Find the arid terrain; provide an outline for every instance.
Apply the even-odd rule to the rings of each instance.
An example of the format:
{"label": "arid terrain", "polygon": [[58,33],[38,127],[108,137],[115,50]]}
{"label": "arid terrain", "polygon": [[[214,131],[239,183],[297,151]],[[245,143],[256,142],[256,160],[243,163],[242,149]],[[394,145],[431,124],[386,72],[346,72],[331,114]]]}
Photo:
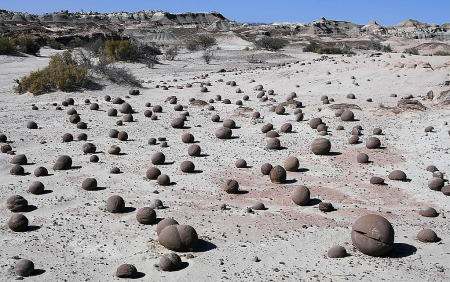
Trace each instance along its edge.
{"label": "arid terrain", "polygon": [[[13,267],[19,258],[33,260],[36,270],[24,281],[120,281],[115,275],[118,266],[125,263],[135,265],[139,273],[137,281],[444,281],[450,280],[449,222],[446,218],[450,210],[448,197],[427,187],[433,173],[425,169],[433,164],[447,177],[449,170],[450,124],[450,57],[401,54],[404,49],[414,46],[428,46],[435,41],[400,37],[384,38],[394,48],[392,53],[357,50],[355,55],[322,55],[302,52],[302,44],[292,43],[280,52],[242,50],[252,45],[230,32],[216,38],[220,47],[211,63],[206,65],[199,52],[182,51],[173,62],[163,60],[152,69],[142,64],[123,63],[144,83],[139,95],[128,95],[131,88],[101,81],[98,88],[74,92],[56,92],[35,96],[30,93],[19,95],[13,92],[13,80],[47,65],[51,54],[63,52],[47,48],[41,49],[40,56],[0,55],[0,132],[6,135],[15,154],[26,154],[28,161],[24,176],[10,175],[12,155],[0,153],[0,222],[0,282],[17,280]],[[196,252],[178,252],[183,262],[182,269],[172,272],[161,272],[157,266],[160,256],[170,251],[158,243],[156,224],[144,225],[137,222],[135,213],[155,199],[163,200],[165,208],[156,210],[158,220],[170,217],[195,228],[200,238]],[[395,231],[395,242],[392,251],[380,258],[363,254],[352,245],[352,223],[365,214],[378,214],[389,220]],[[12,213],[6,207],[6,200],[13,195],[22,195],[30,205],[23,213],[30,221],[26,232],[12,232],[6,224]],[[287,182],[275,185],[261,170],[261,164],[282,165],[290,155],[299,158],[300,169],[287,173]],[[155,152],[165,153],[166,163],[157,167],[171,178],[171,186],[162,186],[146,178],[146,170],[153,166],[150,159]],[[134,121],[115,125],[124,115],[108,116],[107,111],[121,106],[104,100],[105,95],[122,98],[134,108]],[[303,121],[296,121],[294,107],[287,105],[285,114],[279,116],[270,108],[285,101],[292,91],[302,104]],[[181,115],[166,99],[173,95],[189,114],[182,129],[171,128],[171,121]],[[289,198],[298,184],[310,188],[311,198],[307,206],[298,206]],[[266,123],[272,123],[281,143],[281,150],[266,149],[268,138],[260,129]],[[311,141],[323,136],[332,142],[331,153],[317,156],[311,152]],[[121,213],[109,213],[105,208],[107,198],[118,194],[125,199],[126,209]],[[214,133],[226,118],[237,122],[231,139],[217,139]],[[188,156],[188,144],[182,143],[181,136],[190,132],[201,149],[201,156]],[[424,243],[417,240],[417,233],[424,228],[432,228],[441,240],[435,243]],[[56,171],[52,168],[59,155],[69,155],[74,162],[71,170]],[[374,128],[382,128],[380,149],[367,149],[365,145]],[[67,110],[75,109],[89,128],[79,129],[70,122]],[[349,256],[339,259],[328,258],[327,252],[334,245],[344,246]],[[241,193],[229,195],[222,189],[227,178],[238,181]],[[328,127],[327,135],[321,136],[308,122],[319,116]],[[351,109],[355,115],[355,121],[343,121],[334,114],[338,108]],[[99,162],[90,162],[91,154],[84,154],[81,147],[87,142],[94,143]],[[96,177],[99,189],[91,191],[82,190],[81,182],[88,177]],[[28,192],[29,184],[37,180],[45,185],[45,194],[35,195]],[[144,111],[160,104],[163,110],[155,121],[144,116]],[[358,124],[362,127],[359,144],[349,144],[352,128]],[[257,98],[256,85],[275,92],[265,102]],[[195,164],[195,173],[181,173],[180,163],[188,159]],[[403,170],[407,176],[407,181],[390,180],[387,175],[394,170]],[[128,132],[128,141],[107,137],[110,129]],[[436,217],[423,217],[418,212],[425,207],[434,207],[440,214]],[[149,138],[165,137],[168,147],[148,144]],[[325,213],[317,209],[320,202],[331,202],[335,209]],[[355,160],[358,153],[368,153],[370,162],[363,165]],[[48,168],[49,176],[36,177],[33,172],[38,167]],[[110,155],[107,151],[113,144],[121,147],[121,155]],[[369,181],[372,176],[384,178],[385,185],[373,185]],[[247,210],[256,202],[264,203],[266,210]],[[247,168],[236,168],[235,161],[241,158],[246,160]],[[292,133],[280,132],[284,123],[292,123]],[[230,105],[214,100],[216,95],[232,100]],[[62,142],[64,133],[72,133],[75,141]],[[75,104],[64,107],[60,104],[67,98],[74,98]],[[99,110],[91,110],[85,99],[99,104]],[[189,102],[190,97],[208,102],[200,106]],[[415,107],[407,107],[401,100],[417,100]],[[27,121],[35,121],[39,129],[27,129]],[[88,141],[77,141],[78,133],[87,133]],[[325,95],[335,101],[324,105],[320,98]],[[207,93],[199,91],[203,83],[210,83]],[[110,174],[112,167],[120,168],[121,174]],[[220,115],[220,122],[212,122],[211,115]],[[257,58],[260,63],[250,63],[249,57]],[[427,126],[435,127],[431,132],[424,132]],[[251,117],[254,112],[260,112],[260,118]],[[227,81],[236,81],[236,86],[227,85]],[[346,98],[352,92],[356,99]],[[341,124],[345,129],[335,130]]]}

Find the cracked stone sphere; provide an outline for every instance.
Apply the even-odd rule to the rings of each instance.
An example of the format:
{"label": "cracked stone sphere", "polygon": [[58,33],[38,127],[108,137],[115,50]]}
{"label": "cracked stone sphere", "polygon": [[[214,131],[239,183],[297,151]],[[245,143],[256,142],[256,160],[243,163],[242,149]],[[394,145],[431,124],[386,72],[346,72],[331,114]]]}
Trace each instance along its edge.
{"label": "cracked stone sphere", "polygon": [[294,189],[291,196],[291,200],[296,204],[302,206],[303,206],[307,205],[310,200],[310,191],[306,186],[302,185],[299,185],[294,188]]}
{"label": "cracked stone sphere", "polygon": [[28,219],[22,214],[13,214],[10,218],[8,222],[8,226],[12,231],[17,232],[25,231],[28,227],[28,223],[29,223]]}
{"label": "cracked stone sphere", "polygon": [[223,190],[227,193],[231,194],[235,194],[239,192],[239,185],[237,181],[232,179],[228,179],[225,183]]}
{"label": "cracked stone sphere", "polygon": [[380,140],[376,137],[369,137],[366,141],[366,148],[371,149],[375,149],[380,147],[381,145],[381,144]]}
{"label": "cracked stone sphere", "polygon": [[341,120],[344,121],[353,121],[354,119],[354,114],[353,112],[349,110],[345,110],[340,116]]}
{"label": "cracked stone sphere", "polygon": [[165,155],[161,152],[157,152],[152,155],[151,160],[152,164],[156,165],[160,165],[164,164],[165,160]]}
{"label": "cracked stone sphere", "polygon": [[120,278],[136,278],[138,273],[136,268],[134,265],[128,264],[123,264],[119,266],[116,271],[116,276]]}
{"label": "cracked stone sphere", "polygon": [[280,140],[277,138],[272,138],[270,139],[269,139],[267,143],[267,147],[268,149],[279,150],[281,147]]}
{"label": "cracked stone sphere", "polygon": [[312,152],[316,155],[325,155],[329,153],[331,149],[331,141],[325,138],[319,138],[317,139],[316,139],[312,142],[311,147]]}
{"label": "cracked stone sphere", "polygon": [[190,251],[194,251],[197,249],[198,237],[197,233],[193,227],[188,225],[172,225],[164,227],[158,237],[159,243],[165,247],[170,250],[179,252]]}
{"label": "cracked stone sphere", "polygon": [[34,264],[31,260],[25,259],[21,259],[15,264],[14,269],[16,275],[24,277],[28,277],[30,275],[34,272]]}
{"label": "cracked stone sphere", "polygon": [[48,176],[48,170],[44,167],[39,167],[34,170],[34,174],[36,177],[47,176]]}
{"label": "cracked stone sphere", "polygon": [[82,188],[89,191],[93,190],[97,188],[97,180],[94,178],[86,178],[82,183]]}
{"label": "cracked stone sphere", "polygon": [[284,162],[284,168],[288,171],[294,172],[298,170],[299,166],[299,161],[297,157],[291,156],[292,157],[288,157]]}
{"label": "cracked stone sphere", "polygon": [[8,210],[15,212],[20,211],[28,207],[28,203],[26,199],[19,195],[13,195],[7,199],[7,203],[6,205]]}
{"label": "cracked stone sphere", "polygon": [[161,232],[165,227],[175,225],[179,225],[179,223],[175,220],[172,218],[166,218],[162,220],[157,224],[157,226],[156,231],[158,236],[159,236]]}
{"label": "cracked stone sphere", "polygon": [[232,136],[232,131],[231,129],[226,127],[222,127],[215,132],[215,136],[219,139],[230,139]]}
{"label": "cracked stone sphere", "polygon": [[417,236],[417,239],[422,242],[438,242],[439,240],[439,239],[436,233],[431,229],[424,229],[420,231]]}
{"label": "cracked stone sphere", "polygon": [[26,165],[27,163],[27,158],[24,154],[20,154],[18,155],[17,155],[12,158],[10,162],[11,164]]}
{"label": "cracked stone sphere", "polygon": [[172,271],[181,268],[182,264],[181,258],[175,253],[168,253],[161,257],[159,263],[159,268],[163,271]]}
{"label": "cracked stone sphere", "polygon": [[157,183],[162,186],[166,186],[170,185],[171,182],[169,176],[165,174],[162,174],[157,177]]}
{"label": "cracked stone sphere", "polygon": [[388,176],[388,178],[392,180],[396,180],[405,181],[407,178],[406,174],[403,171],[399,170],[393,170]]}
{"label": "cracked stone sphere", "polygon": [[328,253],[327,253],[329,258],[345,258],[347,255],[346,249],[344,247],[337,245],[335,245],[329,249]]}
{"label": "cracked stone sphere", "polygon": [[193,173],[195,170],[195,166],[193,162],[189,161],[183,161],[180,165],[180,170],[185,173]]}
{"label": "cracked stone sphere", "polygon": [[436,217],[438,216],[438,212],[434,208],[430,207],[426,207],[422,209],[419,212],[419,214],[425,217]]}
{"label": "cracked stone sphere", "polygon": [[144,207],[140,209],[139,209],[136,215],[136,218],[139,223],[144,224],[152,224],[156,219],[156,213],[153,208],[148,207]]}
{"label": "cracked stone sphere", "polygon": [[394,243],[394,229],[388,220],[381,216],[373,214],[369,214],[360,218],[353,224],[351,236],[353,244],[357,247],[358,250],[367,255],[372,256],[381,256],[392,250]]}
{"label": "cracked stone sphere", "polygon": [[444,185],[444,180],[442,178],[436,177],[434,177],[428,181],[428,187],[432,190],[437,191],[441,191],[441,190]]}
{"label": "cracked stone sphere", "polygon": [[114,195],[108,198],[106,206],[108,211],[112,213],[117,213],[122,212],[125,208],[125,203],[122,197],[121,197],[117,195]]}
{"label": "cracked stone sphere", "polygon": [[235,166],[238,168],[246,168],[247,166],[247,162],[243,159],[239,159],[235,162]]}
{"label": "cracked stone sphere", "polygon": [[368,163],[369,161],[369,156],[367,154],[363,153],[359,153],[357,156],[357,162],[360,163]]}
{"label": "cracked stone sphere", "polygon": [[264,175],[269,175],[271,170],[272,170],[273,166],[269,163],[264,163],[261,167],[261,173]]}
{"label": "cracked stone sphere", "polygon": [[286,180],[287,175],[286,170],[282,167],[278,165],[274,167],[273,167],[269,174],[271,182],[279,184],[280,183],[284,183]]}
{"label": "cracked stone sphere", "polygon": [[39,181],[33,181],[29,186],[29,192],[35,195],[38,195],[43,193],[45,189],[45,187],[43,183]]}

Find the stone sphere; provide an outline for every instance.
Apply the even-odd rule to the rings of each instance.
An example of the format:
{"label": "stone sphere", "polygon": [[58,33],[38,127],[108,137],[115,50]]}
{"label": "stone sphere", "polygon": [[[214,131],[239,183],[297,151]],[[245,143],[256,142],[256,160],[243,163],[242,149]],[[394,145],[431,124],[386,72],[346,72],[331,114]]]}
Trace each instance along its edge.
{"label": "stone sphere", "polygon": [[117,138],[117,137],[119,133],[119,131],[115,129],[111,129],[110,131],[109,129],[108,136],[111,138]]}
{"label": "stone sphere", "polygon": [[117,136],[117,138],[121,141],[126,141],[128,140],[128,136],[127,132],[123,131],[120,131]]}
{"label": "stone sphere", "polygon": [[286,123],[282,125],[280,130],[282,131],[280,132],[288,133],[292,132],[292,124],[290,123]]}
{"label": "stone sphere", "polygon": [[349,99],[355,99],[356,98],[354,94],[350,93],[352,94],[348,94],[347,97]]}
{"label": "stone sphere", "polygon": [[338,245],[334,245],[336,246],[331,247],[328,252],[327,254],[329,258],[345,258],[347,255],[346,249],[343,247]]}
{"label": "stone sphere", "polygon": [[238,168],[246,168],[247,166],[247,162],[243,159],[239,159],[235,162],[235,166]]}
{"label": "stone sphere", "polygon": [[437,171],[439,171],[437,167],[433,165],[428,165],[430,166],[427,166],[426,170],[430,172],[434,172],[433,173]]}
{"label": "stone sphere", "polygon": [[77,111],[73,108],[69,109],[66,113],[68,114],[66,115],[72,115],[77,114]]}
{"label": "stone sphere", "polygon": [[335,111],[335,116],[337,117],[341,117],[342,113],[344,113],[345,110],[343,109],[339,109]]}
{"label": "stone sphere", "polygon": [[123,122],[133,122],[134,120],[133,115],[131,114],[125,114],[122,119]]}
{"label": "stone sphere", "polygon": [[181,137],[183,143],[193,143],[195,138],[194,137],[193,135],[189,133],[186,133],[182,135],[182,139]]}
{"label": "stone sphere", "polygon": [[124,103],[120,106],[119,111],[124,114],[129,114],[133,113],[133,110],[131,105],[125,102],[126,103]]}
{"label": "stone sphere", "polygon": [[204,87],[204,86],[200,88],[200,92],[204,93],[209,91],[208,90],[207,87]]}
{"label": "stone sphere", "polygon": [[119,174],[121,172],[119,168],[117,167],[113,167],[112,169],[111,167],[110,173],[113,174]]}
{"label": "stone sphere", "polygon": [[86,178],[82,183],[82,188],[89,191],[93,190],[97,188],[97,180],[94,178]]}
{"label": "stone sphere", "polygon": [[363,153],[359,153],[357,156],[357,162],[360,163],[368,163],[369,161],[369,156],[367,154]]}
{"label": "stone sphere", "polygon": [[266,133],[266,137],[271,138],[275,138],[280,136],[277,132],[272,130],[273,131],[270,131]]}
{"label": "stone sphere", "polygon": [[266,209],[265,205],[261,202],[257,202],[253,204],[252,207],[253,210],[264,210]]}
{"label": "stone sphere", "polygon": [[321,118],[312,118],[309,123],[310,127],[313,129],[317,129],[318,126],[323,123]]}
{"label": "stone sphere", "polygon": [[449,196],[450,196],[450,185],[445,185],[447,186],[442,187],[441,191],[444,195]]}
{"label": "stone sphere", "polygon": [[136,215],[136,218],[139,223],[144,224],[152,224],[156,219],[156,213],[153,208],[148,207],[144,207],[140,209],[139,209]]}
{"label": "stone sphere", "polygon": [[439,171],[434,171],[436,172],[433,172],[432,176],[435,177],[437,177],[443,179],[443,173]]}
{"label": "stone sphere", "polygon": [[118,213],[122,212],[125,208],[125,203],[122,197],[121,197],[117,195],[112,195],[114,196],[109,197],[107,201],[107,210],[112,213]]}
{"label": "stone sphere", "polygon": [[161,113],[163,110],[161,106],[159,105],[155,105],[154,107],[153,105],[153,109],[152,107],[153,112]]}
{"label": "stone sphere", "polygon": [[24,154],[20,154],[18,155],[17,155],[12,158],[10,162],[11,164],[26,165],[27,163],[27,158]]}
{"label": "stone sphere", "polygon": [[66,155],[62,155],[60,156],[59,156],[55,163],[53,167],[53,170],[66,170],[70,169],[72,165],[72,158]]}
{"label": "stone sphere", "polygon": [[261,117],[261,114],[258,112],[254,112],[252,115],[252,117],[256,119]]}
{"label": "stone sphere", "polygon": [[261,167],[261,173],[264,175],[269,175],[271,170],[272,170],[273,166],[269,163],[264,163]]}
{"label": "stone sphere", "polygon": [[159,199],[153,199],[150,204],[150,208],[155,209],[164,209],[164,206],[161,200]]}
{"label": "stone sphere", "polygon": [[180,165],[180,170],[185,173],[191,173],[195,171],[195,166],[193,162],[189,161],[183,161]]}
{"label": "stone sphere", "polygon": [[7,136],[4,134],[0,134],[0,143],[5,143],[7,140]]}
{"label": "stone sphere", "polygon": [[17,232],[25,231],[28,227],[28,219],[22,214],[13,214],[10,218],[8,222],[8,226],[12,231]]}
{"label": "stone sphere", "polygon": [[163,271],[172,271],[181,268],[182,264],[181,258],[175,253],[168,253],[161,257],[159,263],[159,268]]}
{"label": "stone sphere", "polygon": [[284,168],[288,171],[294,172],[298,170],[299,166],[299,161],[297,157],[291,156],[292,157],[288,157],[284,162]]}
{"label": "stone sphere", "polygon": [[287,175],[286,170],[282,167],[278,165],[274,167],[273,167],[269,174],[271,182],[279,184],[280,183],[284,183],[286,180]]}
{"label": "stone sphere", "polygon": [[179,129],[184,127],[184,119],[182,118],[176,118],[172,120],[171,125],[172,128],[176,128]]}
{"label": "stone sphere", "polygon": [[381,135],[382,133],[382,129],[378,128],[374,128],[373,130],[373,134],[376,135]]}
{"label": "stone sphere", "polygon": [[164,227],[158,237],[159,243],[165,247],[170,250],[179,252],[190,251],[195,251],[197,247],[198,237],[197,233],[194,228],[188,225],[172,225]]}
{"label": "stone sphere", "polygon": [[384,184],[384,179],[380,177],[374,176],[370,178],[370,183],[373,184],[377,185]]}
{"label": "stone sphere", "polygon": [[179,105],[175,105],[174,108],[175,111],[182,111],[183,110],[183,106],[178,104]]}
{"label": "stone sphere", "polygon": [[261,131],[264,133],[266,133],[272,130],[273,129],[273,125],[270,123],[267,124],[263,126],[262,125]]}
{"label": "stone sphere", "polygon": [[99,105],[97,103],[94,103],[90,104],[90,110],[99,110]]}
{"label": "stone sphere", "polygon": [[112,102],[114,104],[123,104],[124,102],[124,100],[119,97],[117,97],[113,99]]}
{"label": "stone sphere", "polygon": [[105,95],[104,98],[104,100],[108,102],[111,101],[111,96],[107,95]]}
{"label": "stone sphere", "polygon": [[316,139],[312,142],[311,147],[312,152],[316,155],[325,155],[329,153],[331,149],[331,141],[325,138],[319,138],[317,139]]}
{"label": "stone sphere", "polygon": [[228,128],[232,129],[236,128],[236,124],[234,120],[229,119],[225,119],[223,122],[223,126]]}
{"label": "stone sphere", "polygon": [[223,189],[225,192],[230,194],[234,194],[238,193],[239,189],[239,185],[237,181],[232,179],[228,179],[225,183],[225,185]]}
{"label": "stone sphere", "polygon": [[222,127],[215,132],[215,136],[219,139],[230,139],[232,136],[232,131],[231,129],[226,127]]}
{"label": "stone sphere", "polygon": [[13,175],[24,175],[25,173],[25,172],[24,168],[20,165],[14,165],[10,170],[10,174]]}
{"label": "stone sphere", "polygon": [[162,186],[167,186],[171,184],[169,176],[165,174],[162,174],[157,177],[157,183]]}
{"label": "stone sphere", "polygon": [[425,217],[436,217],[438,216],[438,212],[434,208],[430,207],[426,207],[422,209],[419,212],[419,214]]}
{"label": "stone sphere", "polygon": [[90,158],[90,162],[95,163],[99,162],[99,157],[96,155],[92,155]]}
{"label": "stone sphere", "polygon": [[157,224],[157,226],[156,231],[158,236],[159,236],[161,232],[164,228],[168,226],[179,225],[179,223],[175,220],[172,218],[166,218],[162,220]]}
{"label": "stone sphere", "polygon": [[36,177],[47,176],[48,176],[48,170],[44,167],[39,167],[34,170],[34,174]]}
{"label": "stone sphere", "polygon": [[281,148],[281,144],[279,139],[277,138],[273,138],[269,139],[267,143],[267,147],[268,149],[279,150]]}
{"label": "stone sphere", "polygon": [[81,120],[80,116],[78,114],[74,114],[70,116],[69,119],[70,123],[76,124],[80,122]]}
{"label": "stone sphere", "polygon": [[1,148],[1,152],[3,153],[7,153],[12,151],[12,147],[8,144],[4,144],[6,145],[2,145]]}
{"label": "stone sphere", "polygon": [[44,184],[39,181],[33,181],[29,186],[29,192],[35,195],[38,195],[43,193],[45,189],[45,188]]}
{"label": "stone sphere", "polygon": [[373,214],[369,214],[360,218],[353,224],[351,236],[353,244],[363,253],[370,256],[381,256],[392,250],[394,243],[394,229],[387,219],[381,216]]}
{"label": "stone sphere", "polygon": [[83,122],[82,123],[81,121],[77,123],[77,128],[80,129],[87,129],[87,124]]}
{"label": "stone sphere", "polygon": [[188,149],[188,155],[191,156],[199,157],[201,154],[201,149],[199,145],[193,144],[195,145],[191,145]]}
{"label": "stone sphere", "polygon": [[80,141],[86,141],[88,137],[86,133],[81,133],[77,135],[77,139]]}
{"label": "stone sphere", "polygon": [[355,135],[354,135],[350,138],[349,139],[349,144],[355,144],[359,143],[359,137]]}
{"label": "stone sphere", "polygon": [[15,273],[19,276],[26,277],[30,276],[34,271],[34,263],[31,261],[27,259],[21,259],[15,264],[14,269]]}
{"label": "stone sphere", "polygon": [[82,149],[84,154],[92,154],[96,152],[96,146],[94,144],[90,143],[85,143],[84,145],[83,143]]}
{"label": "stone sphere", "polygon": [[152,164],[156,165],[160,165],[164,164],[165,160],[165,155],[163,153],[159,152],[152,154],[151,160]]}
{"label": "stone sphere", "polygon": [[224,99],[223,102],[225,104],[231,104],[231,103],[230,99]]}
{"label": "stone sphere", "polygon": [[439,240],[438,236],[437,235],[433,230],[429,229],[424,229],[420,231],[417,236],[417,239],[422,242],[438,242]]}
{"label": "stone sphere", "polygon": [[28,121],[26,125],[28,129],[38,129],[38,125],[33,121]]}
{"label": "stone sphere", "polygon": [[10,196],[7,200],[7,204],[6,205],[8,210],[15,212],[20,211],[28,207],[28,203],[26,199],[19,195],[12,195],[14,196]]}
{"label": "stone sphere", "polygon": [[376,137],[369,137],[366,141],[366,148],[371,149],[375,149],[380,147],[381,145],[381,144],[380,140]]}
{"label": "stone sphere", "polygon": [[434,177],[428,181],[428,187],[432,190],[437,191],[441,191],[441,189],[444,185],[444,180],[442,178],[438,177]]}
{"label": "stone sphere", "polygon": [[64,100],[70,105],[74,105],[74,101],[75,102],[73,98],[68,98]]}
{"label": "stone sphere", "polygon": [[332,204],[330,203],[324,202],[320,202],[318,208],[319,206],[319,210],[323,212],[330,212],[334,210],[334,208]]}
{"label": "stone sphere", "polygon": [[392,180],[396,180],[405,181],[407,177],[405,173],[403,171],[399,170],[393,170],[388,176],[388,178]]}
{"label": "stone sphere", "polygon": [[317,129],[318,132],[326,131],[328,130],[328,126],[327,125],[322,123],[323,124],[318,125],[316,129]]}
{"label": "stone sphere", "polygon": [[66,133],[62,136],[63,142],[72,142],[73,140],[73,135],[69,133]]}
{"label": "stone sphere", "polygon": [[150,167],[146,172],[146,176],[147,178],[152,180],[156,180],[159,175],[161,175],[161,171],[158,168],[154,167]]}
{"label": "stone sphere", "polygon": [[349,110],[345,110],[340,116],[341,120],[344,121],[353,121],[354,119],[354,114],[353,112]]}
{"label": "stone sphere", "polygon": [[134,265],[128,264],[123,264],[119,266],[116,271],[116,276],[120,278],[136,278],[138,273],[136,268]]}
{"label": "stone sphere", "polygon": [[112,155],[119,155],[121,150],[121,148],[120,147],[116,145],[112,145],[108,150],[108,153]]}
{"label": "stone sphere", "polygon": [[219,122],[220,121],[220,117],[217,115],[213,115],[212,117],[211,115],[211,120],[214,122]]}
{"label": "stone sphere", "polygon": [[275,109],[275,113],[279,115],[283,115],[285,113],[285,109],[282,105],[278,105]]}
{"label": "stone sphere", "polygon": [[299,185],[295,187],[292,193],[291,198],[294,203],[298,205],[303,206],[307,205],[310,199],[310,191],[306,186],[302,185]]}
{"label": "stone sphere", "polygon": [[148,145],[156,145],[157,141],[156,138],[149,138],[148,143]]}

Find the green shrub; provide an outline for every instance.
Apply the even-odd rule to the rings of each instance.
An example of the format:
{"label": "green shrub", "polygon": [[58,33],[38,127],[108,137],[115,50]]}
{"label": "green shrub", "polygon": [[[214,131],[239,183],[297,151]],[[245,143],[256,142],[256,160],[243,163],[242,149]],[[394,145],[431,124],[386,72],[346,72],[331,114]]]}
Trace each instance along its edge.
{"label": "green shrub", "polygon": [[68,47],[71,48],[73,48],[82,47],[84,43],[82,39],[78,37],[73,38],[68,44]]}
{"label": "green shrub", "polygon": [[109,40],[105,42],[105,46],[106,52],[109,58],[113,60],[133,62],[140,62],[145,63],[148,67],[152,68],[158,61],[157,56],[162,54],[161,50],[155,45],[150,45],[135,43],[128,41],[119,41]]}
{"label": "green shrub", "polygon": [[14,80],[17,84],[14,91],[21,94],[27,92],[37,95],[56,90],[67,91],[85,87],[89,80],[87,76],[87,70],[78,66],[77,62],[73,59],[71,54],[68,50],[61,54],[57,54],[50,57],[51,58],[48,66],[41,70],[33,71],[27,76],[22,77],[20,80]]}
{"label": "green shrub", "polygon": [[330,47],[322,47],[316,51],[319,54],[343,54],[343,53],[342,49],[338,48]]}
{"label": "green shrub", "polygon": [[446,51],[445,51],[439,50],[441,51],[437,51],[432,54],[435,56],[450,56],[450,52]]}
{"label": "green shrub", "polygon": [[109,57],[116,60],[123,61],[129,60],[132,54],[131,53],[131,42],[129,41],[122,41],[106,40],[105,45],[106,51]]}
{"label": "green shrub", "polygon": [[9,53],[14,50],[14,46],[10,41],[9,39],[5,37],[1,37],[0,40],[0,55],[8,54]]}
{"label": "green shrub", "polygon": [[58,50],[62,50],[63,46],[63,45],[54,38],[52,37],[47,40],[47,44],[48,44],[50,48]]}
{"label": "green shrub", "polygon": [[217,45],[217,41],[215,38],[208,35],[200,35],[196,38],[186,42],[186,49],[191,52],[194,52],[200,50],[206,50],[211,48],[216,45]]}
{"label": "green shrub", "polygon": [[392,52],[392,46],[391,48],[390,44],[386,45],[382,45],[382,51],[388,53]]}
{"label": "green shrub", "polygon": [[17,38],[16,43],[19,47],[19,49],[21,52],[37,56],[40,50],[41,46],[36,42],[32,36],[28,35],[26,36],[25,36]]}
{"label": "green shrub", "polygon": [[419,52],[417,47],[410,47],[412,48],[408,48],[404,49],[404,53],[408,53],[412,55],[419,55]]}
{"label": "green shrub", "polygon": [[266,36],[255,42],[256,47],[270,51],[277,51],[284,48],[287,44],[288,43],[284,40],[279,38],[274,38]]}
{"label": "green shrub", "polygon": [[194,52],[199,50],[199,43],[198,45],[197,41],[193,40],[192,41],[188,41],[186,44],[186,49],[191,52]]}
{"label": "green shrub", "polygon": [[321,48],[323,47],[321,46],[316,42],[314,41],[311,41],[308,45],[303,48],[303,52],[313,52],[315,53]]}

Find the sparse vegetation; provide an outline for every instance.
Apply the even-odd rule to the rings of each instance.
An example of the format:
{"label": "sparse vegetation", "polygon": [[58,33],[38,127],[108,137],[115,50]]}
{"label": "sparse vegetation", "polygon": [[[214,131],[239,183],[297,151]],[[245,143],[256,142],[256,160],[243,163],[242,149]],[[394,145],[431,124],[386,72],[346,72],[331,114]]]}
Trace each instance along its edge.
{"label": "sparse vegetation", "polygon": [[270,51],[277,51],[283,49],[287,44],[288,43],[284,40],[280,38],[274,38],[266,36],[255,42],[256,47]]}
{"label": "sparse vegetation", "polygon": [[165,53],[164,56],[165,59],[169,61],[172,61],[177,57],[178,53],[178,46],[173,46],[169,48],[168,48]]}
{"label": "sparse vegetation", "polygon": [[338,48],[330,47],[320,47],[316,52],[316,53],[321,54],[343,54],[343,53],[342,49]]}
{"label": "sparse vegetation", "polygon": [[47,43],[52,49],[61,50],[63,49],[63,45],[54,38],[52,37],[47,40]]}
{"label": "sparse vegetation", "polygon": [[205,63],[208,64],[209,64],[214,57],[215,57],[215,53],[213,49],[209,48],[203,51],[202,57]]}
{"label": "sparse vegetation", "polygon": [[79,66],[76,61],[72,58],[72,54],[68,51],[66,51],[61,54],[53,55],[50,60],[49,65],[43,69],[31,72],[28,76],[24,76],[20,80],[16,79],[17,86],[15,86],[15,92],[21,94],[26,92],[30,92],[36,95],[56,90],[58,89],[64,91],[72,90],[85,87],[89,80],[86,69]]}
{"label": "sparse vegetation", "polygon": [[312,52],[316,53],[318,49],[319,49],[323,46],[321,46],[316,42],[315,41],[311,41],[308,45],[303,48],[303,52]]}
{"label": "sparse vegetation", "polygon": [[332,47],[325,46],[321,45],[314,41],[311,41],[308,45],[303,48],[303,52],[312,52],[320,54],[354,54],[349,47],[345,44],[344,44],[342,48]]}
{"label": "sparse vegetation", "polygon": [[213,37],[206,35],[202,34],[204,35],[200,35],[196,38],[187,42],[186,47],[188,51],[193,52],[200,50],[204,50],[211,49],[212,47],[217,45],[217,40]]}
{"label": "sparse vegetation", "polygon": [[161,50],[155,45],[141,44],[136,42],[126,41],[121,41],[107,40],[105,43],[106,52],[109,58],[113,60],[133,62],[138,62],[145,63],[149,68],[153,68],[158,61],[157,56],[162,54]]}
{"label": "sparse vegetation", "polygon": [[446,51],[439,50],[439,51],[434,52],[433,55],[436,56],[450,56],[450,52]]}
{"label": "sparse vegetation", "polygon": [[1,37],[0,40],[0,55],[4,55],[9,53],[13,51],[14,50],[14,46],[10,41],[9,39],[5,37]]}
{"label": "sparse vegetation", "polygon": [[412,55],[419,55],[419,52],[417,47],[410,47],[412,48],[408,48],[404,49],[404,53],[408,53]]}
{"label": "sparse vegetation", "polygon": [[35,40],[32,36],[29,35],[21,37],[17,38],[14,38],[13,41],[18,47],[21,52],[37,56],[39,53],[41,47]]}

